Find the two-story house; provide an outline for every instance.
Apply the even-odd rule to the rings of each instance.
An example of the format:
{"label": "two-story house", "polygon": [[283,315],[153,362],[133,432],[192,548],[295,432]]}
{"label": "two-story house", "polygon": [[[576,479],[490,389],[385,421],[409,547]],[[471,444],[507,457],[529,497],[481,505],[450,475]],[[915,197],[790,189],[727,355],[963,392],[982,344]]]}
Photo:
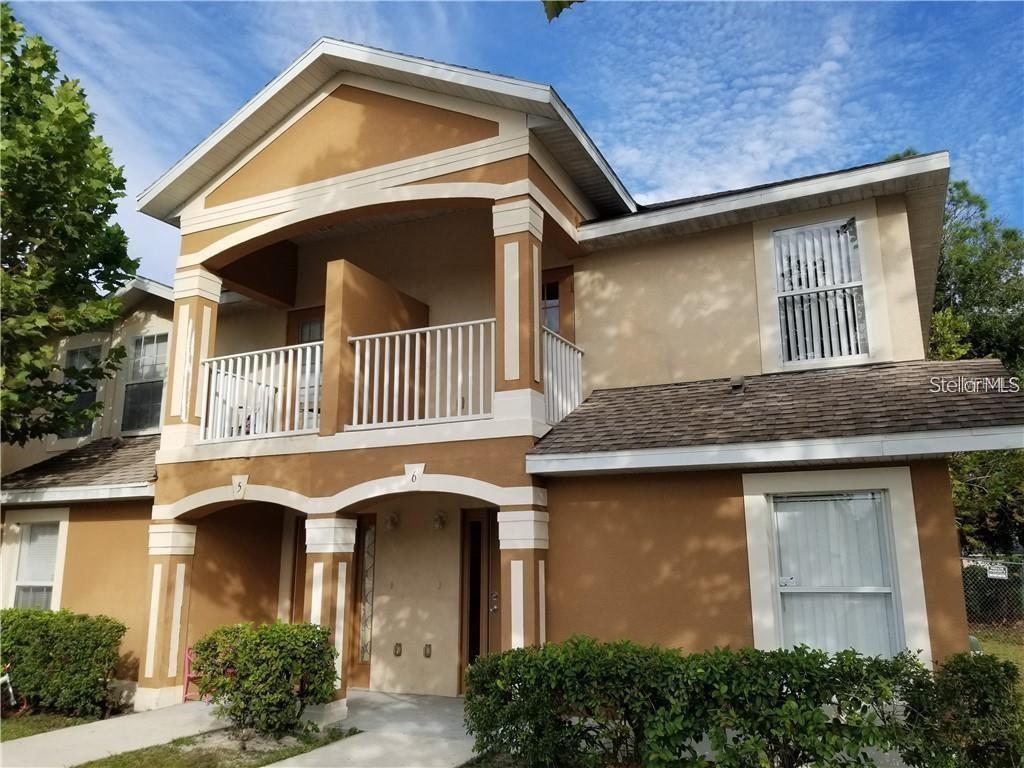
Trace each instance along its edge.
{"label": "two-story house", "polygon": [[[588,634],[698,650],[717,645],[775,647],[800,643],[884,655],[911,647],[928,662],[968,647],[947,454],[1024,446],[1024,396],[995,390],[1000,363],[925,361],[949,161],[944,152],[652,206],[638,205],[558,95],[548,86],[323,38],[142,194],[140,210],[181,229],[167,387],[152,507],[126,531],[94,527],[95,599],[133,606],[140,709],[181,700],[185,648],[216,625],[238,621],[312,621],[330,627],[339,656],[334,717],[344,713],[346,688],[457,695],[465,666],[484,652]],[[236,306],[222,301],[225,290],[250,299]],[[993,386],[955,384],[989,378]]]}

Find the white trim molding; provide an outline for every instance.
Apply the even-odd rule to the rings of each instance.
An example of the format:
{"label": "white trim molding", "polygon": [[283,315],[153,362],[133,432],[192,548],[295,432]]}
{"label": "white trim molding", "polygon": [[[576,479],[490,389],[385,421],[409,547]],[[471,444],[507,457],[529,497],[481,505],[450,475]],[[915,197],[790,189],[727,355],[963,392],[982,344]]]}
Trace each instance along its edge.
{"label": "white trim molding", "polygon": [[755,648],[770,649],[783,647],[782,626],[777,597],[778,573],[774,557],[770,497],[775,494],[843,492],[852,491],[885,491],[888,495],[895,553],[895,579],[898,596],[896,607],[905,647],[919,653],[923,663],[931,664],[932,654],[913,492],[909,466],[866,469],[822,470],[743,474],[743,485],[748,567]]}
{"label": "white trim molding", "polygon": [[689,469],[708,466],[731,467],[872,459],[896,460],[941,456],[962,452],[1024,448],[1024,425],[999,426],[846,437],[740,443],[600,452],[526,455],[526,468],[528,473],[544,475]]}
{"label": "white trim molding", "polygon": [[534,510],[520,510],[498,511],[497,516],[499,528],[499,537],[500,549],[549,549],[549,522],[550,516],[548,511]]}
{"label": "white trim molding", "polygon": [[[354,504],[392,494],[407,492],[429,492],[448,493],[476,498],[497,506],[547,505],[547,494],[545,489],[534,486],[504,487],[466,476],[425,473],[419,476],[398,475],[367,481],[326,497],[307,497],[300,493],[267,485],[249,484],[246,489],[246,501],[259,501],[284,505],[307,515],[326,515],[342,510]],[[172,520],[201,507],[235,500],[230,485],[224,485],[195,493],[170,504],[154,505],[152,516],[154,520]]]}
{"label": "white trim molding", "polygon": [[174,300],[180,300],[193,297],[205,298],[215,303],[219,303],[222,286],[222,279],[199,264],[180,268],[175,272],[174,287]]}
{"label": "white trim molding", "polygon": [[510,642],[511,648],[522,648],[525,644],[525,613],[524,560],[511,560],[510,565],[511,584],[510,607],[510,625],[511,631]]}
{"label": "white trim molding", "polygon": [[37,489],[11,490],[0,492],[0,501],[4,506],[49,503],[64,503],[82,501],[145,499],[154,497],[154,487],[152,482],[137,482],[133,483],[83,486],[50,487]]}
{"label": "white trim molding", "polygon": [[152,710],[181,704],[183,699],[183,685],[158,688],[140,686],[136,688],[133,703],[133,711],[138,712]]}
{"label": "white trim molding", "polygon": [[3,587],[2,608],[13,607],[16,589],[16,580],[23,525],[35,523],[58,523],[58,536],[51,593],[50,610],[59,610],[61,606],[62,591],[69,527],[69,510],[66,506],[53,508],[22,510],[9,510],[5,512],[2,528],[2,546],[0,546],[0,571]]}
{"label": "white trim molding", "polygon": [[354,552],[356,537],[356,531],[357,521],[353,519],[333,517],[310,517],[305,520],[306,542],[306,554],[323,553],[349,553]]}
{"label": "white trim molding", "polygon": [[493,229],[495,237],[524,232],[528,232],[539,240],[543,240],[543,232],[544,210],[536,201],[528,197],[524,199],[497,204],[492,207]]}
{"label": "white trim molding", "polygon": [[194,555],[197,527],[193,524],[160,522],[149,525],[149,552],[150,556]]}

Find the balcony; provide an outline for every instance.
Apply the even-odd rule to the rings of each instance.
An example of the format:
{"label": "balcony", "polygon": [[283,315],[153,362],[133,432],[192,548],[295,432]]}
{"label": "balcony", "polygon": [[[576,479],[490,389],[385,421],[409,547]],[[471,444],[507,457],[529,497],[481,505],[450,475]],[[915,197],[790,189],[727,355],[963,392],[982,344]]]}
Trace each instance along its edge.
{"label": "balcony", "polygon": [[[344,427],[345,431],[366,430],[492,419],[495,394],[495,318],[348,337],[348,343],[354,351],[354,369],[350,382],[338,382],[352,393],[351,420]],[[340,371],[324,368],[323,341],[210,358],[201,362],[201,394],[200,441],[204,443],[247,440],[320,433],[325,377],[340,377]],[[582,350],[556,333],[542,329],[544,410],[549,424],[556,424],[582,402]]]}

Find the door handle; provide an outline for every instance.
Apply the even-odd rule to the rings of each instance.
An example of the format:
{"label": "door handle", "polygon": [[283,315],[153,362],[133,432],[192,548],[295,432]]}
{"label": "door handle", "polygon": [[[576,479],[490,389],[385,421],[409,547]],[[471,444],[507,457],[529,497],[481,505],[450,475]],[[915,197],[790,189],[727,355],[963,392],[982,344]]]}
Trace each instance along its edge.
{"label": "door handle", "polygon": [[490,594],[491,603],[488,610],[490,614],[496,613],[500,610],[499,593],[495,591]]}

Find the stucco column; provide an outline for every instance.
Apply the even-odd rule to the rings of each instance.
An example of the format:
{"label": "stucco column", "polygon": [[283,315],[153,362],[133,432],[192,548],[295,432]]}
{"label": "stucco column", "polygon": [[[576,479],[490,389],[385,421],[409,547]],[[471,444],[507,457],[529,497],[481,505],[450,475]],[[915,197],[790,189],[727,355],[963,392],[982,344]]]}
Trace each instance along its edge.
{"label": "stucco column", "polygon": [[178,270],[175,276],[173,330],[169,351],[168,374],[169,386],[165,396],[165,407],[161,437],[161,448],[179,448],[194,443],[199,435],[202,402],[201,361],[213,355],[215,347],[217,316],[222,282],[220,277],[201,266],[192,266]]}
{"label": "stucco column", "polygon": [[501,584],[502,650],[542,644],[546,643],[546,564],[548,557],[548,527],[549,513],[543,507],[502,507],[498,513],[499,541],[501,560]]}
{"label": "stucco column", "polygon": [[352,629],[346,625],[354,594],[353,554],[355,548],[357,520],[332,515],[307,517],[305,524],[306,540],[306,553],[304,621],[328,627],[331,632],[332,641],[338,653],[336,664],[337,677],[333,700],[329,706],[330,719],[326,713],[314,712],[310,714],[316,719],[325,718],[324,722],[347,715],[346,696],[347,682],[344,678],[346,635]]}
{"label": "stucco column", "polygon": [[196,525],[175,522],[151,523],[149,531],[149,591],[148,620],[144,658],[140,661],[139,681],[135,696],[134,706],[137,711],[178,704],[182,701],[184,677],[184,655],[186,648],[186,627],[196,533]]}
{"label": "stucco column", "polygon": [[533,198],[526,197],[498,203],[493,207],[493,224],[495,243],[496,372],[495,387],[498,392],[530,389],[542,392],[542,371],[540,325],[541,252],[543,229],[543,211]]}

